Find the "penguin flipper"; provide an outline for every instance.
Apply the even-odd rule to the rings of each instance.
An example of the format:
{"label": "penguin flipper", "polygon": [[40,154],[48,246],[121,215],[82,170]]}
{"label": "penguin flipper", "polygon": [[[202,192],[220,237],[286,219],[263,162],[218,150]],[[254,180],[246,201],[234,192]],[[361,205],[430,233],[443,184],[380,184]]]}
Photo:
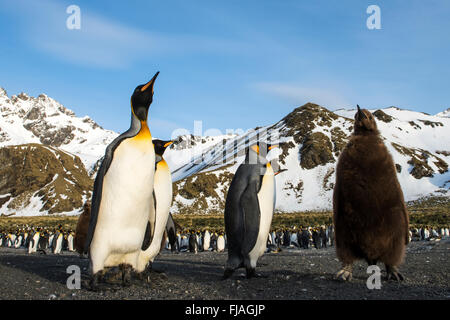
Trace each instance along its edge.
{"label": "penguin flipper", "polygon": [[260,188],[257,181],[253,182],[250,182],[242,194],[240,200],[240,205],[242,209],[243,213],[244,233],[241,250],[244,256],[248,254],[252,250],[256,243],[258,237],[260,221],[260,208],[258,199],[257,194]]}
{"label": "penguin flipper", "polygon": [[141,250],[145,251],[150,245],[153,239],[154,232],[156,221],[156,200],[155,193],[153,190],[153,211],[149,214],[154,216],[154,220],[152,224],[151,219],[147,222],[146,231],[145,229],[144,239],[141,248]]}
{"label": "penguin flipper", "polygon": [[150,246],[151,242],[151,229],[150,222],[147,222],[147,224],[144,237],[143,243],[141,247],[141,250],[145,251]]}

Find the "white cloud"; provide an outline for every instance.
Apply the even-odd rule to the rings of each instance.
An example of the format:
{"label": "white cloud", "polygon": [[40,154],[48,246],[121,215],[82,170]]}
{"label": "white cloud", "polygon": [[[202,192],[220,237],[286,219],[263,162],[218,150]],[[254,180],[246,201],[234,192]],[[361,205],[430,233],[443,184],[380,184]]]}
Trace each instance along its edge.
{"label": "white cloud", "polygon": [[265,82],[260,82],[250,85],[255,89],[261,92],[273,95],[286,101],[290,104],[297,105],[301,105],[308,102],[316,103],[330,109],[340,108],[350,106],[351,104],[342,94],[336,91],[336,89],[328,88],[310,87],[299,84],[291,83]]}
{"label": "white cloud", "polygon": [[91,66],[110,68],[126,68],[138,61],[145,61],[156,55],[165,54],[180,55],[193,52],[240,53],[246,45],[233,40],[214,38],[197,35],[181,34],[166,34],[130,27],[95,14],[81,6],[81,29],[69,30],[66,26],[66,19],[70,16],[66,12],[66,7],[58,2],[49,0],[31,1],[19,0],[8,6],[7,10],[25,17],[23,27],[23,37],[35,48],[60,59],[73,63]]}

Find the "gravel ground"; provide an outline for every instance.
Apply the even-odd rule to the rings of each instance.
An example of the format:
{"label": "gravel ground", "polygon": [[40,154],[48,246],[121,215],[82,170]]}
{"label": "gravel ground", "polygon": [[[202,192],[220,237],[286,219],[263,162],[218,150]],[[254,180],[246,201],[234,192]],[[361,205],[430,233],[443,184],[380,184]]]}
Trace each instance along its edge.
{"label": "gravel ground", "polygon": [[[78,254],[66,253],[59,255],[27,254],[25,249],[0,248],[0,299],[169,299],[271,299],[275,300],[308,299],[450,299],[450,239],[437,242],[412,242],[408,247],[405,263],[399,269],[407,279],[401,283],[384,281],[384,267],[379,264],[383,271],[382,286],[380,290],[368,290],[366,284],[366,264],[362,262],[355,264],[352,282],[348,283],[334,280],[334,275],[340,266],[333,247],[320,250],[285,249],[278,253],[269,253],[260,258],[257,270],[268,278],[245,279],[243,269],[238,270],[230,279],[222,281],[223,267],[227,257],[226,253],[209,252],[173,254],[164,250],[155,262],[154,267],[165,272],[167,279],[157,277],[149,284],[141,284],[115,290],[102,292],[93,292],[86,289],[88,260],[79,258]],[[82,289],[69,290],[65,284],[69,275],[65,272],[69,265],[79,265],[82,271]]]}

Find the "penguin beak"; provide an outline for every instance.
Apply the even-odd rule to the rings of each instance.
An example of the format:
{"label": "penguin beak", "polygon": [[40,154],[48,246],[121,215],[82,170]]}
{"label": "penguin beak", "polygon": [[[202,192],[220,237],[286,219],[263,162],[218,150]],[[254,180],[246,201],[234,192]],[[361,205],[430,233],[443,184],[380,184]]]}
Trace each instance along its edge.
{"label": "penguin beak", "polygon": [[251,146],[251,149],[258,154],[259,154],[260,150],[259,146],[258,145],[255,145]]}
{"label": "penguin beak", "polygon": [[164,144],[164,148],[166,148],[172,144],[173,144],[173,141],[170,141]]}
{"label": "penguin beak", "polygon": [[280,170],[273,175],[275,176],[283,172],[289,170],[287,169],[282,169]]}
{"label": "penguin beak", "polygon": [[358,118],[361,119],[367,118],[366,116],[362,111],[359,106],[358,104],[357,106],[357,110]]}
{"label": "penguin beak", "polygon": [[150,81],[141,88],[141,92],[143,92],[147,90],[149,88],[151,88],[152,92],[153,95],[153,89],[154,83],[156,79],[159,74],[159,70],[153,77]]}
{"label": "penguin beak", "polygon": [[279,144],[275,145],[270,145],[268,148],[269,151],[273,149],[274,148],[280,147],[279,146]]}

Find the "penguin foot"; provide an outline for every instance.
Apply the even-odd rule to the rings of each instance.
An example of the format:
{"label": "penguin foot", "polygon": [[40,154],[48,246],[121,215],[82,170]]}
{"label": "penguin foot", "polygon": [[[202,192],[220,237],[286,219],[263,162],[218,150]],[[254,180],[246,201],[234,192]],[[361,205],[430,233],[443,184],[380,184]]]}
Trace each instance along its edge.
{"label": "penguin foot", "polygon": [[265,275],[258,273],[257,274],[255,269],[252,269],[248,268],[250,269],[246,269],[246,277],[247,279],[256,278],[268,278],[268,275]]}
{"label": "penguin foot", "polygon": [[102,270],[93,275],[90,281],[89,285],[89,289],[92,291],[98,292],[105,291],[110,291],[116,289],[114,285],[104,282],[104,278],[105,272],[106,271]]}
{"label": "penguin foot", "polygon": [[151,264],[149,264],[146,269],[142,272],[137,274],[137,278],[142,281],[148,283],[149,283],[153,281],[164,280],[164,281],[169,279],[168,278],[166,274],[161,270],[156,270],[152,268]]}
{"label": "penguin foot", "polygon": [[352,265],[350,264],[348,265],[344,265],[342,269],[336,274],[336,278],[345,281],[351,281],[352,279]]}
{"label": "penguin foot", "polygon": [[397,267],[395,266],[386,266],[386,270],[387,274],[386,280],[388,281],[392,279],[392,280],[396,280],[398,282],[402,281],[405,279],[403,275],[399,272]]}
{"label": "penguin foot", "polygon": [[127,264],[120,264],[119,267],[120,272],[121,270],[122,280],[121,282],[122,286],[127,287],[131,285],[132,283],[132,275],[133,269],[131,265]]}
{"label": "penguin foot", "polygon": [[224,273],[221,279],[224,280],[229,279],[227,278],[231,277],[234,272],[234,269],[225,269]]}

